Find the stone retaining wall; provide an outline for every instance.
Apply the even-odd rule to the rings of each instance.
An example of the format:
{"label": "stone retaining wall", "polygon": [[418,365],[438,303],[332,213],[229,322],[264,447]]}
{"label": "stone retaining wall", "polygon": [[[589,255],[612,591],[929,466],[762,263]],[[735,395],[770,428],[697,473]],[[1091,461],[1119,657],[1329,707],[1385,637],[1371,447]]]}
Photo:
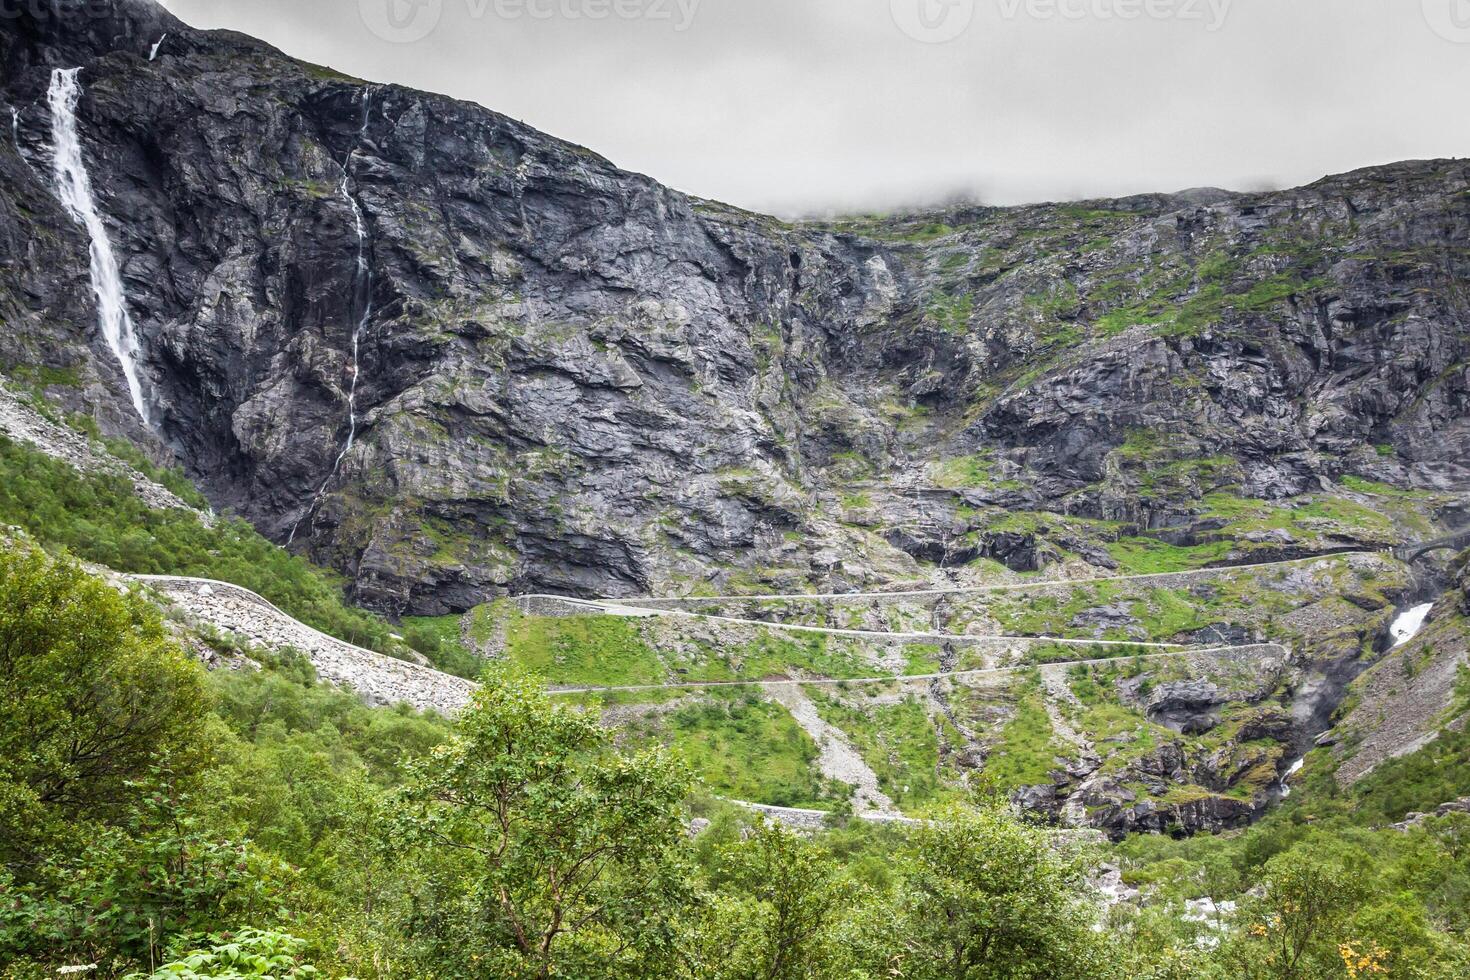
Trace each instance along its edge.
{"label": "stone retaining wall", "polygon": [[295,648],[307,656],[323,681],[358,692],[370,705],[383,706],[405,703],[421,710],[433,710],[449,716],[466,706],[475,687],[472,682],[357,647],[301,624],[255,593],[233,585],[185,578],[134,576],[130,578],[158,592],[192,619],[210,624],[248,643],[272,649]]}

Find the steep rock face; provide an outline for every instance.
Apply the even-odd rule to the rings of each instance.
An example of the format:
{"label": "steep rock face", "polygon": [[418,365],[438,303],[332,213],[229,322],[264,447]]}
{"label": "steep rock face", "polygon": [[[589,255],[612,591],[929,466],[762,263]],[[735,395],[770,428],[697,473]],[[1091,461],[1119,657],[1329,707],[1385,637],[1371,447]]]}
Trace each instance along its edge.
{"label": "steep rock face", "polygon": [[1345,785],[1358,781],[1386,761],[1413,753],[1434,741],[1445,728],[1461,729],[1467,724],[1465,679],[1470,668],[1470,562],[1461,554],[1455,580],[1434,605],[1417,636],[1387,650],[1355,680],[1330,732],[1322,740],[1338,758],[1337,779]]}
{"label": "steep rock face", "polygon": [[[0,149],[0,355],[9,369],[43,367],[53,395],[140,440],[116,367],[92,324],[84,238],[50,193],[47,85],[51,68],[83,66],[79,126],[163,408],[159,439],[227,507],[351,576],[359,600],[394,613],[460,611],[504,590],[623,595],[704,587],[841,587],[923,577],[985,557],[1027,570],[1069,554],[1106,566],[1097,542],[996,525],[1004,511],[1053,511],[1117,522],[1179,544],[1210,539],[1196,500],[1219,486],[1273,499],[1325,488],[1343,473],[1438,491],[1465,487],[1470,419],[1470,167],[1457,161],[1394,165],[1267,195],[1202,192],[1081,205],[960,209],[886,220],[794,225],[684,196],[483,108],[306,66],[246,37],[189,30],[148,0],[116,0],[104,16],[28,12],[0,23],[0,100],[19,111],[18,139]],[[990,472],[962,487],[933,478],[939,460],[983,454]]]}

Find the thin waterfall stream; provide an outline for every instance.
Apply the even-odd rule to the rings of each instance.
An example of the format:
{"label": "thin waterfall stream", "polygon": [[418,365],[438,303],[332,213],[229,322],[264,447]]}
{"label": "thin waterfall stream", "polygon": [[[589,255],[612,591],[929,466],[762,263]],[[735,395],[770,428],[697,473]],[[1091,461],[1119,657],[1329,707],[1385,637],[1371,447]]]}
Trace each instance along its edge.
{"label": "thin waterfall stream", "polygon": [[81,94],[80,69],[53,69],[48,96],[52,119],[53,169],[59,199],[74,219],[86,229],[90,240],[90,273],[103,335],[122,368],[133,405],[146,426],[153,428],[152,394],[141,366],[141,346],[127,306],[121,271],[105,225],[97,207],[78,132],[76,110]]}
{"label": "thin waterfall stream", "polygon": [[356,267],[352,295],[353,305],[361,304],[362,310],[351,336],[351,356],[348,392],[348,433],[328,475],[314,496],[307,511],[293,524],[286,543],[293,544],[301,524],[312,516],[333,480],[337,477],[343,462],[355,443],[358,425],[356,401],[360,367],[359,359],[362,336],[368,328],[373,311],[371,268],[367,258],[367,229],[365,215],[360,204],[351,189],[351,164],[358,148],[366,138],[370,115],[372,87],[362,92],[362,116],[356,144],[350,149],[341,167],[342,177],[338,191],[349,205],[353,214],[357,239]]}

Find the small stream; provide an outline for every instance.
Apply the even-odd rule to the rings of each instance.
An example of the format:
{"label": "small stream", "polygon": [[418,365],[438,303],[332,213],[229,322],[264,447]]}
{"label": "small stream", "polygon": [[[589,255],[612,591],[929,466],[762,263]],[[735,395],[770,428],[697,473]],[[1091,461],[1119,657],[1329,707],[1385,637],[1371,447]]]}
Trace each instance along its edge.
{"label": "small stream", "polygon": [[[1399,613],[1389,627],[1389,633],[1392,640],[1392,649],[1399,649],[1412,641],[1422,630],[1428,616],[1434,607],[1434,602],[1415,605]],[[1303,769],[1305,757],[1296,759],[1286,771],[1277,785],[1278,798],[1284,800],[1291,795],[1290,779]]]}

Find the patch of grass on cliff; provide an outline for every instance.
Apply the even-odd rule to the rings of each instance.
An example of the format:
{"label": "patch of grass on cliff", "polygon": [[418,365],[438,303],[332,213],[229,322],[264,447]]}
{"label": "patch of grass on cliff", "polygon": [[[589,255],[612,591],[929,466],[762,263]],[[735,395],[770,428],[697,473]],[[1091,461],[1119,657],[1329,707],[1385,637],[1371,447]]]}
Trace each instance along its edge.
{"label": "patch of grass on cliff", "polygon": [[1340,479],[1341,486],[1353,492],[1374,496],[1382,496],[1403,499],[1421,500],[1432,499],[1434,495],[1424,491],[1403,489],[1387,484],[1347,474]]}
{"label": "patch of grass on cliff", "polygon": [[[1107,582],[1091,583],[1079,582],[1064,600],[1053,594],[1033,596],[1026,593],[1000,594],[993,602],[990,611],[1007,634],[1019,636],[1048,636],[1073,638],[1078,636],[1082,628],[1073,624],[1076,617],[1087,610],[1111,603],[1119,593],[1119,585]],[[1104,636],[1103,639],[1126,639],[1126,636]]]}
{"label": "patch of grass on cliff", "polygon": [[1007,792],[1023,786],[1051,783],[1050,772],[1057,768],[1057,757],[1060,750],[1045,705],[1039,675],[1030,674],[1012,691],[1015,698],[1014,713],[1001,730],[999,739],[986,759],[984,771],[999,791]]}
{"label": "patch of grass on cliff", "polygon": [[1120,645],[1088,645],[1053,643],[1041,643],[1035,645],[1025,654],[1024,663],[1032,665],[1059,664],[1113,660],[1123,660],[1160,651],[1132,644]]}
{"label": "patch of grass on cliff", "polygon": [[1155,750],[1161,738],[1173,737],[1169,731],[1150,722],[1142,712],[1122,702],[1118,694],[1118,682],[1125,677],[1139,676],[1146,667],[1141,661],[1128,664],[1079,665],[1069,669],[1067,679],[1070,690],[1082,705],[1081,709],[1073,712],[1070,719],[1074,726],[1085,734],[1104,755],[1108,771],[1115,771],[1131,760]]}
{"label": "patch of grass on cliff", "polygon": [[907,809],[953,798],[958,792],[940,779],[939,742],[935,728],[921,702],[911,696],[896,704],[881,704],[856,708],[817,690],[808,690],[824,721],[845,733],[864,760],[878,777],[880,788],[902,808]]}
{"label": "patch of grass on cliff", "polygon": [[823,808],[831,803],[831,793],[815,768],[820,750],[783,707],[763,700],[756,691],[735,688],[711,690],[706,701],[680,709],[661,722],[662,734],[646,729],[645,736],[660,737],[685,758],[710,792],[719,796],[778,806]]}
{"label": "patch of grass on cliff", "polygon": [[937,673],[941,670],[941,648],[935,644],[910,644],[905,648],[906,660],[905,674],[912,676],[919,676]]}
{"label": "patch of grass on cliff", "polygon": [[47,548],[66,548],[79,558],[128,573],[199,577],[226,581],[257,592],[300,621],[352,643],[385,652],[394,650],[390,627],[384,620],[346,604],[341,578],[277,547],[242,521],[221,519],[213,528],[204,526],[193,512],[181,509],[155,511],[138,499],[126,478],[110,474],[82,474],[66,463],[0,435],[0,522],[23,528]]}
{"label": "patch of grass on cliff", "polygon": [[963,335],[968,332],[970,319],[974,308],[974,297],[969,294],[954,295],[946,293],[937,293],[930,301],[926,313],[940,328],[952,334]]}
{"label": "patch of grass on cliff", "polygon": [[789,676],[796,672],[818,677],[841,679],[858,678],[874,674],[874,667],[854,655],[839,638],[829,638],[826,634],[801,632],[788,634],[772,630],[737,648],[731,649],[727,655],[729,667],[735,677],[751,680]]}
{"label": "patch of grass on cliff", "polygon": [[632,686],[664,683],[667,679],[666,672],[656,653],[641,639],[636,620],[611,616],[538,617],[516,615],[507,623],[507,654],[512,661],[553,685]]}
{"label": "patch of grass on cliff", "polygon": [[1281,506],[1266,501],[1243,498],[1221,492],[1210,494],[1203,498],[1205,515],[1229,522],[1223,533],[1237,536],[1252,532],[1279,530],[1321,545],[1331,543],[1321,539],[1324,535],[1349,539],[1390,543],[1398,540],[1393,521],[1378,510],[1341,497],[1315,496],[1295,498]]}
{"label": "patch of grass on cliff", "polygon": [[1211,625],[1212,620],[1203,613],[1194,597],[1187,591],[1175,589],[1156,589],[1132,605],[1132,613],[1147,629],[1151,639],[1171,639],[1183,633],[1194,632]]}
{"label": "patch of grass on cliff", "polygon": [[81,388],[83,384],[77,367],[51,367],[40,365],[0,362],[0,372],[21,387],[42,391],[51,387]]}
{"label": "patch of grass on cliff", "polygon": [[407,644],[424,656],[439,670],[470,679],[478,679],[486,663],[466,647],[462,639],[461,630],[462,617],[457,615],[435,617],[403,617],[401,632]]}
{"label": "patch of grass on cliff", "polygon": [[1227,541],[1211,542],[1191,547],[1177,546],[1151,538],[1129,537],[1107,544],[1109,552],[1123,574],[1160,574],[1205,568],[1224,560],[1231,553],[1232,545]]}
{"label": "patch of grass on cliff", "polygon": [[996,464],[989,453],[980,453],[975,455],[951,458],[938,464],[934,477],[936,485],[947,489],[990,488],[1010,490],[1020,490],[1025,488],[1018,481],[998,480],[995,475]]}

